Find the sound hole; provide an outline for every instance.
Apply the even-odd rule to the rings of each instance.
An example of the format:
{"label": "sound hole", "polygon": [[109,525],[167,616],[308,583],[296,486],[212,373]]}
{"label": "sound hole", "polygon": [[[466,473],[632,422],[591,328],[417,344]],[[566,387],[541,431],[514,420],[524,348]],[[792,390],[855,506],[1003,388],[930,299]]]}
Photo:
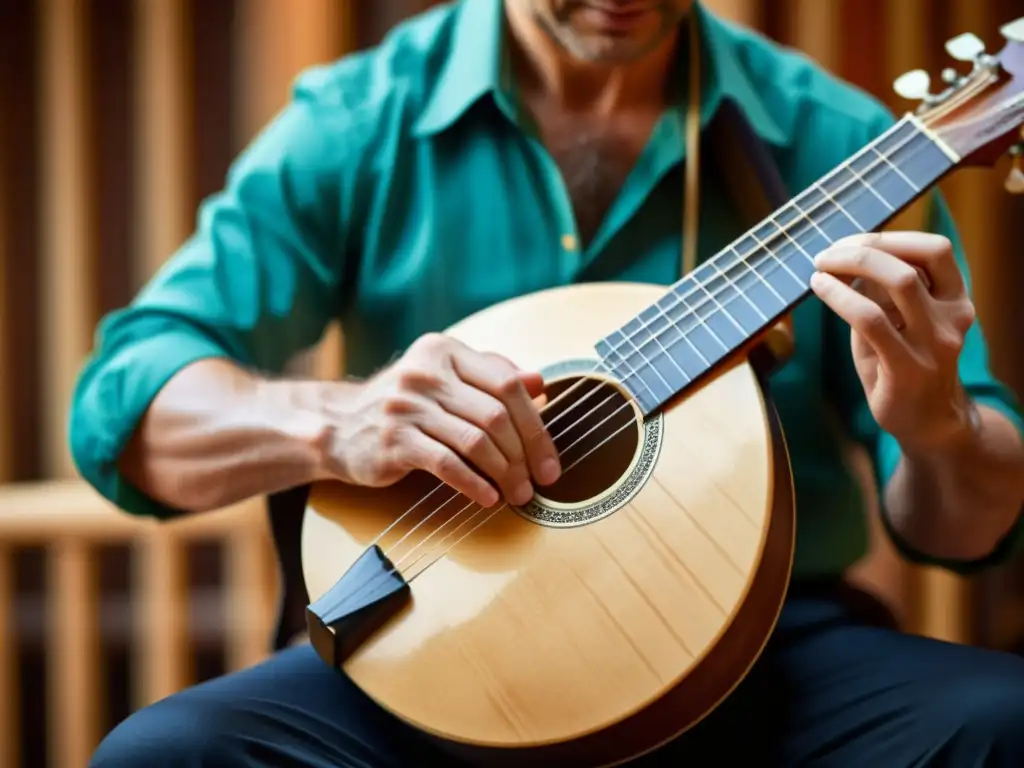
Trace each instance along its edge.
{"label": "sound hole", "polygon": [[629,473],[636,458],[641,436],[642,425],[631,402],[619,387],[606,380],[594,377],[575,376],[550,382],[546,390],[549,404],[544,413],[544,420],[559,452],[563,470],[562,477],[552,485],[538,488],[538,496],[547,502],[570,505],[591,501],[613,488]]}

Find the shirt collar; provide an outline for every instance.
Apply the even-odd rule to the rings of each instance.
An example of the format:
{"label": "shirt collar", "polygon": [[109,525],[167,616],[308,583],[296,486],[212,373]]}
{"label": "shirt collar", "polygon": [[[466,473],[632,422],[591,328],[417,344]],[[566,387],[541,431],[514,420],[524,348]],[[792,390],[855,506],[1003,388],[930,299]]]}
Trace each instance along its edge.
{"label": "shirt collar", "polygon": [[[491,96],[507,111],[514,102],[506,68],[503,0],[462,0],[456,9],[449,52],[438,81],[414,127],[416,135],[425,136],[441,132],[452,125],[483,97]],[[780,146],[785,145],[789,138],[772,116],[737,55],[736,33],[728,24],[706,9],[701,2],[695,2],[694,10],[701,26],[706,54],[703,117],[705,123],[714,114],[723,98],[730,98],[746,116],[753,128],[764,140]]]}

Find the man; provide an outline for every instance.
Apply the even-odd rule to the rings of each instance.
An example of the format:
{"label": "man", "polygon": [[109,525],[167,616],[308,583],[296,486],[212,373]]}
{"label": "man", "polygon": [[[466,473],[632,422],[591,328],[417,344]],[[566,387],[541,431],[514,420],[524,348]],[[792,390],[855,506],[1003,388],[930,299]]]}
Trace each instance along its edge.
{"label": "man", "polygon": [[[729,98],[769,146],[791,191],[803,189],[893,123],[882,107],[799,57],[717,19],[691,0],[468,0],[408,21],[376,49],[304,74],[289,105],[235,164],[224,191],[204,204],[197,231],[131,306],[105,320],[73,401],[71,443],[82,474],[128,512],[161,516],[206,510],[328,477],[383,487],[415,467],[428,469],[481,504],[523,500],[562,469],[531,401],[542,382],[503,359],[432,334],[474,310],[525,292],[574,281],[617,279],[671,284],[680,271],[687,24],[698,24],[706,54],[702,109],[705,124]],[[887,528],[907,556],[967,572],[1008,553],[1024,496],[1021,423],[1008,392],[992,377],[963,276],[967,268],[946,207],[934,198],[927,232],[845,240],[819,256],[813,297],[795,312],[796,354],[771,382],[792,450],[800,523],[793,589],[774,637],[749,678],[706,721],[637,765],[723,763],[756,750],[759,765],[1007,766],[1024,764],[1024,660],[908,636],[863,622],[834,585],[865,548],[864,501],[844,464],[834,424],[873,451],[882,488]],[[200,685],[136,713],[110,734],[94,756],[94,766],[381,766],[455,765],[300,645],[253,669]],[[327,384],[276,379],[289,357],[313,344],[336,316],[346,329],[351,380]],[[701,259],[714,253],[745,229],[718,177],[707,173],[702,188]]]}

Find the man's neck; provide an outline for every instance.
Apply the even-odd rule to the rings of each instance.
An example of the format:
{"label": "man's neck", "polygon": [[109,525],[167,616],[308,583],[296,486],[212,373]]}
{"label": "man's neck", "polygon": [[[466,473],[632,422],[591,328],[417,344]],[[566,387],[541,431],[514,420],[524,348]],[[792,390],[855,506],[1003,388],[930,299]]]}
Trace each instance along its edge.
{"label": "man's neck", "polygon": [[530,17],[522,3],[505,3],[510,30],[512,61],[519,91],[530,100],[557,102],[562,109],[600,117],[638,109],[659,108],[665,104],[670,72],[676,59],[677,33],[670,35],[655,48],[643,56],[629,62],[613,64],[586,61],[573,57]]}

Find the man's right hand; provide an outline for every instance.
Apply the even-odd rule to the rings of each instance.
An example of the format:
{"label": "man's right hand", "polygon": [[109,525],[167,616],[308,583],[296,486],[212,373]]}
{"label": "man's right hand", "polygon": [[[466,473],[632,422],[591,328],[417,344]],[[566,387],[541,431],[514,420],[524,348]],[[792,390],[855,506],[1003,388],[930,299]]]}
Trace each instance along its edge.
{"label": "man's right hand", "polygon": [[413,470],[424,469],[485,508],[498,503],[500,497],[490,478],[509,502],[519,506],[531,500],[535,484],[550,485],[561,473],[558,453],[533,400],[544,392],[541,375],[523,371],[499,355],[478,352],[458,341],[437,333],[419,338],[397,362],[360,385],[355,393],[333,402],[328,394],[324,405],[329,423],[323,473],[353,484],[377,487],[393,484]]}

